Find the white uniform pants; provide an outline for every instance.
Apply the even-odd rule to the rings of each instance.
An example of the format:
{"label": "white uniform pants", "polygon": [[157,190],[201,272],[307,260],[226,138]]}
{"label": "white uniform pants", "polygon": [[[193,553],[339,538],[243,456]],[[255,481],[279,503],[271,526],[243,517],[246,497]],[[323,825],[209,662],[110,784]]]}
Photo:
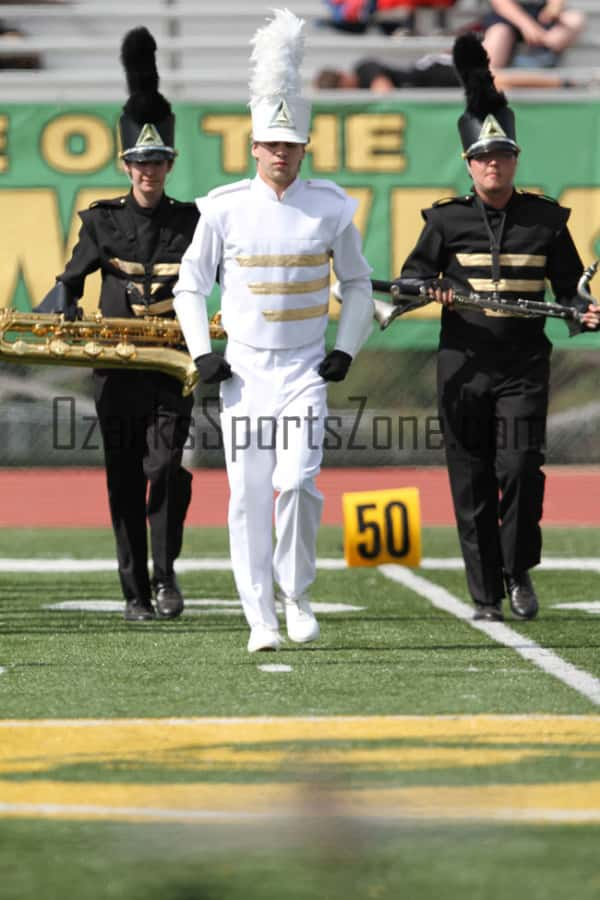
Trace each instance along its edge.
{"label": "white uniform pants", "polygon": [[[326,406],[326,385],[316,370],[325,353],[322,342],[288,350],[264,350],[229,341],[226,356],[235,375],[221,384],[222,413],[221,420],[230,493],[228,520],[233,573],[249,627],[261,624],[271,628],[277,627],[274,599],[274,580],[286,596],[298,597],[308,589],[316,575],[316,540],[322,509],[322,496],[313,482],[320,470]],[[279,493],[275,505],[276,546],[273,553],[272,523],[274,491]]]}

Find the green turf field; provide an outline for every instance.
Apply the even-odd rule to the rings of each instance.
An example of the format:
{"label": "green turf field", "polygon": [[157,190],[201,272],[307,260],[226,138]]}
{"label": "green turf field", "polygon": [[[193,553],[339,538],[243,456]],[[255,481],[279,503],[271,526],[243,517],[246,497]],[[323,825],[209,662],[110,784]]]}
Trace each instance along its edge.
{"label": "green turf field", "polygon": [[[600,897],[600,617],[600,529],[545,529],[545,566],[535,574],[542,610],[537,621],[475,629],[461,606],[468,601],[453,528],[424,530],[422,567],[394,580],[389,569],[341,569],[341,531],[332,528],[321,530],[319,556],[323,560],[313,592],[323,633],[320,642],[302,648],[287,642],[278,654],[246,654],[247,628],[238,608],[223,530],[188,530],[182,563],[213,559],[203,571],[183,566],[179,579],[189,604],[180,621],[127,624],[122,618],[111,534],[100,530],[0,532],[0,899],[35,898],[203,900],[255,898],[429,898],[505,900]],[[74,571],[47,565],[60,559],[80,560]]]}

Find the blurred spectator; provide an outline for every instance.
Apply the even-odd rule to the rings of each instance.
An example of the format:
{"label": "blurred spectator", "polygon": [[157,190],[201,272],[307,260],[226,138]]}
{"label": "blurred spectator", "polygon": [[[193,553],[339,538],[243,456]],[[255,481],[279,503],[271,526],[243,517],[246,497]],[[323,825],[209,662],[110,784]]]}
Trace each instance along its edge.
{"label": "blurred spectator", "polygon": [[23,39],[24,35],[20,29],[11,26],[0,19],[0,69],[36,69],[41,68],[41,60],[39,54],[31,51],[26,52],[19,46]]}
{"label": "blurred spectator", "polygon": [[[368,89],[375,93],[385,93],[400,88],[454,88],[460,85],[450,54],[427,54],[411,65],[404,67],[392,67],[381,64],[372,59],[362,59],[349,71],[333,69],[324,69],[318,72],[313,85],[320,90],[345,89]],[[551,88],[576,87],[578,83],[549,73],[537,73],[515,70],[505,70],[495,73],[495,83],[498,90],[505,90],[521,87],[538,88],[536,87]]]}
{"label": "blurred spectator", "polygon": [[575,42],[586,22],[583,12],[565,8],[565,0],[552,0],[532,2],[522,2],[518,0],[489,0],[492,9],[482,22],[485,30],[484,44],[489,56],[492,71],[505,68],[512,62],[516,46],[520,40],[529,48],[525,59],[521,58],[518,64],[543,67],[555,65],[561,53]]}
{"label": "blurred spectator", "polygon": [[[445,29],[446,23],[445,15],[447,9],[455,4],[458,0],[323,0],[331,15],[330,20],[321,20],[320,23],[349,33],[363,33],[372,25],[387,34],[391,34],[399,30],[410,33],[416,33],[416,9],[421,8],[435,9],[438,13],[438,28]],[[398,17],[399,10],[406,14]]]}
{"label": "blurred spectator", "polygon": [[320,71],[315,78],[315,87],[322,89],[368,89],[376,93],[385,93],[397,88],[408,87],[459,87],[459,81],[452,63],[451,54],[429,54],[422,57],[413,64],[405,67],[393,67],[381,64],[372,59],[362,59],[349,71],[326,69]]}

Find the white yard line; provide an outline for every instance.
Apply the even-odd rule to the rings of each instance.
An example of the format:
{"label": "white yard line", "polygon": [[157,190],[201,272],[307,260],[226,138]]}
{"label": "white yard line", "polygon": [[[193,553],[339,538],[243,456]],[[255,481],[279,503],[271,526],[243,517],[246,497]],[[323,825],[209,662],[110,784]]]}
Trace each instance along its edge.
{"label": "white yard line", "polygon": [[282,664],[264,664],[262,665],[258,665],[257,668],[262,671],[270,673],[291,672],[293,667],[288,665]]}
{"label": "white yard line", "polygon": [[[0,572],[13,573],[70,573],[116,571],[117,566],[115,558],[82,559],[62,558],[0,558]],[[600,558],[575,558],[547,557],[537,569],[552,571],[589,571],[600,572]],[[231,563],[228,557],[207,557],[199,559],[184,559],[177,562],[178,573],[201,571],[231,571]],[[424,557],[419,568],[427,570],[461,570],[465,567],[462,558],[453,557],[443,558]],[[347,568],[343,558],[317,558],[317,568],[324,570],[343,570]]]}
{"label": "white yard line", "polygon": [[498,622],[473,621],[473,607],[463,602],[444,588],[436,584],[406,568],[386,564],[378,569],[386,577],[400,584],[425,598],[434,606],[466,622],[472,627],[484,633],[493,640],[512,649],[524,658],[584,696],[596,705],[600,706],[600,680],[565,661],[551,650],[542,647],[534,641]]}
{"label": "white yard line", "polygon": [[208,726],[266,725],[288,723],[318,723],[327,722],[360,724],[380,720],[385,722],[418,723],[428,720],[471,723],[475,720],[480,719],[500,725],[507,722],[528,722],[553,723],[557,721],[569,723],[574,722],[597,723],[597,714],[532,713],[506,714],[490,714],[486,713],[470,714],[459,713],[457,714],[438,714],[328,715],[207,717],[165,717],[143,718],[118,717],[94,719],[0,719],[0,730],[4,728],[10,729],[18,727],[31,728],[61,728],[68,727],[84,729],[92,727],[120,726],[171,727],[187,727],[191,725]]}
{"label": "white yard line", "polygon": [[68,818],[73,817],[90,819],[95,818],[117,820],[121,819],[138,821],[149,820],[188,823],[207,821],[229,821],[250,820],[270,822],[276,820],[323,818],[339,819],[341,814],[347,819],[387,822],[392,821],[435,821],[444,820],[470,822],[503,821],[507,822],[600,824],[600,810],[534,809],[516,810],[510,807],[502,807],[492,810],[455,810],[443,808],[409,812],[396,808],[388,809],[375,807],[359,811],[334,809],[330,812],[324,808],[304,810],[294,806],[266,811],[198,809],[179,809],[139,807],[118,807],[87,804],[29,803],[0,803],[0,815]]}
{"label": "white yard line", "polygon": [[[114,558],[81,559],[63,558],[45,559],[41,558],[0,558],[0,572],[13,573],[69,573],[117,571],[117,564]],[[207,557],[195,560],[191,559],[177,560],[177,573],[201,571],[231,571],[231,563],[229,558],[222,557],[214,558]],[[318,560],[318,567],[322,569],[339,570],[347,568],[344,560],[340,558],[322,558]]]}
{"label": "white yard line", "polygon": [[[540,570],[553,571],[585,571],[600,572],[600,558],[581,558],[545,557],[541,563],[534,571]],[[462,558],[450,557],[439,558],[427,557],[420,562],[420,568],[428,570],[464,570],[464,563]]]}

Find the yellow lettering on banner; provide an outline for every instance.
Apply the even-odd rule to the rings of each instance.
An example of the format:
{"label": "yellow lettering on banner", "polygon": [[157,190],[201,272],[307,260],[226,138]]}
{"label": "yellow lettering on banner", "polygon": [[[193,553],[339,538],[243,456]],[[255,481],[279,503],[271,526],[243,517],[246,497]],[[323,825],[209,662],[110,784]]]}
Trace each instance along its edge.
{"label": "yellow lettering on banner", "polygon": [[346,144],[346,167],[351,171],[401,173],[406,167],[406,157],[403,152],[404,140],[405,117],[401,114],[383,113],[349,115],[345,121]]}
{"label": "yellow lettering on banner", "polygon": [[[80,190],[75,198],[71,222],[64,254],[64,266],[70,257],[77,240],[81,224],[78,211],[87,209],[92,202],[101,199],[110,199],[125,195],[128,191],[129,186],[125,185],[121,188],[97,188]],[[101,276],[99,271],[91,274],[86,278],[84,292],[79,304],[84,310],[85,314],[93,314],[98,309],[101,283]],[[60,274],[61,269],[54,274]]]}
{"label": "yellow lettering on banner", "polygon": [[7,189],[2,191],[2,203],[3,211],[0,217],[0,244],[3,250],[3,264],[0,268],[0,308],[11,305],[19,275],[22,275],[32,301],[32,306],[39,302],[54,284],[55,275],[60,273],[64,266],[64,248],[56,195],[54,190],[47,188],[33,189]]}
{"label": "yellow lettering on banner", "polygon": [[312,123],[310,141],[306,149],[307,154],[312,154],[312,166],[314,172],[336,172],[339,168],[340,156],[338,119],[335,114],[320,114],[314,116]]}
{"label": "yellow lettering on banner", "polygon": [[[55,277],[63,271],[79,233],[80,221],[76,211],[85,208],[95,199],[118,196],[125,191],[112,188],[99,188],[81,191],[76,197],[68,240],[65,247],[55,191],[47,188],[34,189],[7,189],[2,191],[3,214],[0,218],[0,245],[3,249],[5,263],[0,268],[0,309],[11,305],[19,276],[23,279],[33,307],[40,302],[54,283]],[[84,296],[84,307],[89,311],[97,308],[99,292],[99,274],[86,278],[86,292]]]}
{"label": "yellow lettering on banner", "polygon": [[9,118],[5,115],[0,115],[0,173],[8,172],[9,162],[6,154],[7,142],[7,135],[9,123]]}
{"label": "yellow lettering on banner", "polygon": [[203,132],[210,135],[217,135],[221,137],[221,165],[223,172],[229,174],[246,172],[248,165],[249,144],[252,131],[250,115],[236,115],[208,115],[201,118],[200,125]]}
{"label": "yellow lettering on banner", "polygon": [[[597,245],[600,238],[600,187],[579,187],[565,190],[560,198],[561,204],[573,210],[569,221],[569,228],[576,246],[586,266],[600,255],[600,249]],[[592,282],[591,289],[593,294],[597,293]]]}
{"label": "yellow lettering on banner", "polygon": [[[112,159],[114,151],[113,136],[111,130],[105,121],[97,116],[79,114],[60,116],[52,121],[45,127],[41,137],[41,151],[45,162],[56,171],[66,173],[91,174],[105,167]],[[82,152],[76,152],[71,145],[71,141],[76,138],[83,142]]]}
{"label": "yellow lettering on banner", "polygon": [[347,565],[356,567],[377,566],[387,562],[414,567],[419,565],[421,558],[421,531],[419,493],[418,488],[399,488],[387,490],[347,493],[342,496],[344,528],[344,554]]}
{"label": "yellow lettering on banner", "polygon": [[[406,259],[414,247],[425,223],[420,211],[429,207],[440,198],[453,196],[455,192],[451,189],[422,187],[416,188],[392,188],[390,200],[391,219],[390,224],[392,269],[391,276],[397,278]],[[411,313],[407,313],[407,318],[439,318],[441,306],[435,303],[431,303]]]}

